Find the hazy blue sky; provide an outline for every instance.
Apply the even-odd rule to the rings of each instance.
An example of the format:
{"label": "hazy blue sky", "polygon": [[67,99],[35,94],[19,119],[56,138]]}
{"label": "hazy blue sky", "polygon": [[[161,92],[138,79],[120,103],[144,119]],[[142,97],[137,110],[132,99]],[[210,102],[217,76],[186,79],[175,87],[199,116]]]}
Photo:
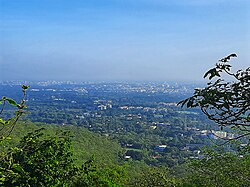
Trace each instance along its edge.
{"label": "hazy blue sky", "polygon": [[245,0],[0,0],[0,79],[7,80],[21,79],[26,80],[44,80],[48,79],[63,80],[181,80],[200,80],[204,72],[215,64],[218,59],[234,52],[240,57],[233,61],[236,68],[249,66],[250,62],[249,56],[250,52],[250,0]]}

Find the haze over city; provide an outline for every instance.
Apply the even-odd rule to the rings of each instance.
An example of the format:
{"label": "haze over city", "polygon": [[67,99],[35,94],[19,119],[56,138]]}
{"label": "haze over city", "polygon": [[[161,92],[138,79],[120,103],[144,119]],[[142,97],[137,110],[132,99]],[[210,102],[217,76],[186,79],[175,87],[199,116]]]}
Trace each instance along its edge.
{"label": "haze over city", "polygon": [[238,58],[233,60],[235,69],[246,68],[249,64],[249,44],[250,18],[249,14],[250,2],[246,0],[148,0],[76,0],[72,1],[66,0],[0,0],[0,80],[76,80],[85,81],[89,80],[106,81],[128,80],[179,81],[200,81],[205,71],[212,67],[219,59],[231,53],[237,53]]}

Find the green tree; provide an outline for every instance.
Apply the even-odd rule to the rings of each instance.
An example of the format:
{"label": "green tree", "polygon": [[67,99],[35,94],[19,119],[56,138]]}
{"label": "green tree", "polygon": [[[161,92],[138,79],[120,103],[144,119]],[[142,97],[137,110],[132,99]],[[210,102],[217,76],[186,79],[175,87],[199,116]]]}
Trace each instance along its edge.
{"label": "green tree", "polygon": [[77,167],[73,163],[72,154],[70,150],[71,149],[70,138],[69,134],[67,132],[63,132],[53,137],[45,138],[42,132],[43,128],[30,133],[24,137],[16,147],[10,149],[6,153],[2,153],[0,161],[0,177],[1,181],[4,186],[60,186],[67,184],[70,180],[77,172]]}
{"label": "green tree", "polygon": [[246,187],[250,186],[250,155],[244,155],[244,157],[239,157],[239,155],[231,153],[220,152],[211,150],[205,150],[203,158],[199,160],[195,160],[191,161],[188,165],[187,174],[182,180],[182,186],[203,187],[201,186],[212,187],[233,187],[231,186],[238,187]]}
{"label": "green tree", "polygon": [[172,187],[177,186],[178,183],[179,185],[179,181],[178,181],[171,176],[168,169],[164,167],[150,167],[148,168],[144,168],[139,175],[133,182],[132,180],[130,185],[129,183],[129,186],[138,187]]}
{"label": "green tree", "polygon": [[199,107],[204,114],[211,120],[217,123],[222,129],[225,127],[229,127],[234,129],[238,129],[242,134],[235,139],[238,139],[244,136],[250,135],[250,71],[250,67],[244,70],[238,70],[237,72],[233,72],[231,66],[229,62],[233,57],[237,57],[237,54],[232,54],[222,59],[211,69],[205,73],[204,78],[208,77],[212,81],[208,82],[206,87],[202,89],[195,89],[194,95],[178,103],[182,106],[187,106],[188,108]]}
{"label": "green tree", "polygon": [[72,137],[69,133],[69,131],[59,131],[55,134],[48,135],[44,133],[46,129],[42,128],[30,133],[21,139],[17,146],[9,148],[9,151],[1,152],[0,157],[0,186],[47,186],[80,186],[113,187],[121,186],[127,182],[128,178],[125,170],[123,166],[97,165],[94,159],[91,159],[85,162],[80,166],[76,165],[72,149],[72,145],[71,141]]}

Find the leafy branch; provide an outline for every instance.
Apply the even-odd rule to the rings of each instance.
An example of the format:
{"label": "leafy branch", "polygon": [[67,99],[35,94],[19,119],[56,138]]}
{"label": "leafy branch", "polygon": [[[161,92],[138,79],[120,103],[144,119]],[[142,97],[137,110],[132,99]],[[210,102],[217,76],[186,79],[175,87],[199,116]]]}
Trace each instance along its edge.
{"label": "leafy branch", "polygon": [[3,96],[1,100],[0,101],[1,108],[0,111],[0,115],[3,115],[3,113],[7,105],[8,104],[16,108],[15,115],[12,117],[8,119],[2,119],[4,118],[0,117],[0,142],[9,137],[13,130],[17,122],[20,118],[25,112],[24,110],[28,107],[26,106],[27,98],[27,90],[29,87],[30,86],[22,85],[22,89],[23,95],[21,100],[20,103],[17,103],[14,99]]}
{"label": "leafy branch", "polygon": [[[215,67],[209,70],[205,73],[204,78],[208,78],[208,79],[213,81],[208,82],[206,87],[201,89],[195,89],[193,96],[179,102],[178,105],[185,106],[189,108],[199,107],[204,114],[211,120],[217,123],[221,129],[221,130],[225,127],[229,127],[233,129],[237,129],[244,134],[239,136],[240,138],[249,135],[250,129],[250,67],[244,70],[239,70],[235,72],[232,71],[232,67],[229,63],[232,57],[237,57],[237,54],[233,54],[221,59],[215,66]],[[228,82],[221,78],[223,73],[229,76],[233,80]]]}

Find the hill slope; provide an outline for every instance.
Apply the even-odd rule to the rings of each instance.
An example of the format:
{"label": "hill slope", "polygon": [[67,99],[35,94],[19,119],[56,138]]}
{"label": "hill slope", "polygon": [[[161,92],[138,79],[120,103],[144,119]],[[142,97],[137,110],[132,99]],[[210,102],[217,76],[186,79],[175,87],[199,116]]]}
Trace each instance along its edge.
{"label": "hill slope", "polygon": [[[19,122],[14,129],[11,135],[12,139],[5,143],[5,149],[11,145],[15,145],[20,139],[20,138],[24,136],[28,133],[40,128],[45,128],[45,134],[49,136],[49,135],[53,135],[57,132],[63,130],[69,131],[72,136],[72,147],[74,155],[76,159],[76,164],[80,164],[92,158],[95,159],[97,163],[104,164],[117,164],[119,159],[119,154],[122,154],[122,149],[118,143],[113,140],[111,140],[107,137],[102,136],[98,134],[91,132],[85,128],[81,127],[73,126],[68,126],[50,125],[41,123],[23,122]],[[0,149],[4,149],[1,146]]]}

